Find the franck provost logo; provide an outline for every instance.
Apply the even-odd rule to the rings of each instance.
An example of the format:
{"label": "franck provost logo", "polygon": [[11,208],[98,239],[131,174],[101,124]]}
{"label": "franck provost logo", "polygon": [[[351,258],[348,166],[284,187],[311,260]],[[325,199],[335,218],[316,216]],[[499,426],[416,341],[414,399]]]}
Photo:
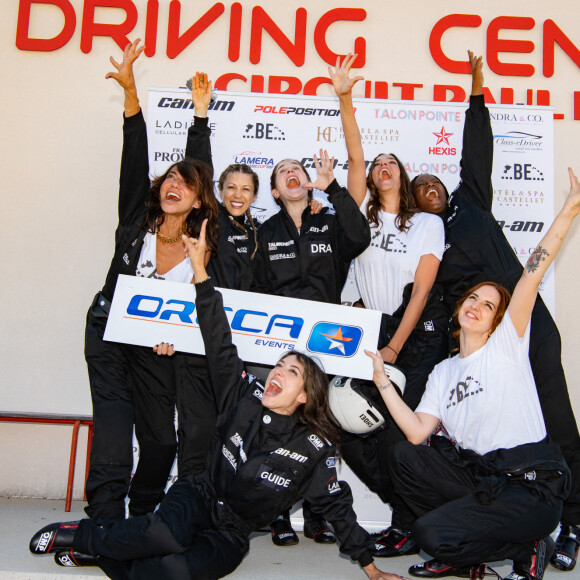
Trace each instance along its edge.
{"label": "franck provost logo", "polygon": [[325,322],[318,322],[313,328],[307,343],[307,349],[312,352],[342,357],[350,357],[356,354],[362,338],[362,329],[358,327]]}

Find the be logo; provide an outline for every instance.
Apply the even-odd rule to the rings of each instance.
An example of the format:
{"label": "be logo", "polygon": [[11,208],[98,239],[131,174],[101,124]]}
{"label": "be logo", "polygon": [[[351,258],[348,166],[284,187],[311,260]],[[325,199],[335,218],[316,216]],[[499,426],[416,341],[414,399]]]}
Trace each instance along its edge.
{"label": "be logo", "polygon": [[363,333],[362,329],[358,327],[325,322],[319,322],[313,327],[307,343],[307,349],[311,352],[342,357],[351,357],[356,354],[361,341]]}
{"label": "be logo", "polygon": [[501,178],[505,180],[511,180],[518,181],[522,180],[527,181],[544,181],[543,172],[533,165],[531,164],[519,164],[515,163],[512,165],[504,165],[504,171]]}
{"label": "be logo", "polygon": [[243,138],[274,140],[285,140],[285,133],[274,124],[270,123],[257,123],[253,124],[247,124],[246,129],[243,135]]}

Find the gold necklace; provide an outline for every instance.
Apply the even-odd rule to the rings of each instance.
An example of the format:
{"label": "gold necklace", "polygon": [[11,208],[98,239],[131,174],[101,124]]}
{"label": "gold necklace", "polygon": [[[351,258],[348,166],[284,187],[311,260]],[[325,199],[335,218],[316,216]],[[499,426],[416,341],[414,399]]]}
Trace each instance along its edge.
{"label": "gold necklace", "polygon": [[186,233],[187,229],[187,225],[188,224],[184,223],[180,233],[176,236],[172,238],[168,237],[164,235],[160,232],[160,226],[161,216],[157,220],[157,227],[156,236],[162,243],[167,244],[172,244],[177,242],[182,239],[182,235]]}

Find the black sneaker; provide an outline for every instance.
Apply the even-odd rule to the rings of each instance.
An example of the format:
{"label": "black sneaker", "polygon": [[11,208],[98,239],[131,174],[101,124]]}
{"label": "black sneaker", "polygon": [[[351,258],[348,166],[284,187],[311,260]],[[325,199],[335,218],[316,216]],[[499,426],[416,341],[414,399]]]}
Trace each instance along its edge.
{"label": "black sneaker", "polygon": [[57,552],[55,555],[55,563],[60,566],[69,567],[98,566],[98,557],[74,551],[72,548],[66,551]]}
{"label": "black sneaker", "polygon": [[274,521],[271,525],[272,540],[275,545],[285,547],[295,545],[299,543],[299,539],[296,533],[293,529],[289,520],[280,518]]}
{"label": "black sneaker", "polygon": [[574,569],[578,557],[580,546],[580,526],[562,525],[559,535],[556,541],[554,552],[550,561],[552,565],[561,570],[566,571],[570,571]]}
{"label": "black sneaker", "polygon": [[329,530],[326,521],[322,518],[306,518],[304,522],[304,536],[313,539],[316,543],[325,544],[332,544],[336,543],[336,538],[333,532]]}
{"label": "black sneaker", "polygon": [[451,564],[441,562],[435,559],[430,560],[410,567],[408,573],[413,576],[423,578],[435,578],[453,576],[463,578],[471,578],[471,567],[458,567]]}
{"label": "black sneaker", "polygon": [[71,522],[57,522],[44,527],[35,534],[30,541],[29,548],[30,552],[34,554],[46,554],[64,550],[72,547],[76,531],[79,521]]}
{"label": "black sneaker", "polygon": [[554,543],[550,536],[548,536],[534,542],[534,552],[529,563],[522,563],[514,562],[513,571],[503,580],[542,580],[546,567],[554,548]]}
{"label": "black sneaker", "polygon": [[374,542],[374,548],[370,549],[374,557],[392,557],[415,554],[419,553],[420,549],[416,542],[411,538],[409,533],[392,527],[389,527],[381,532],[370,535]]}

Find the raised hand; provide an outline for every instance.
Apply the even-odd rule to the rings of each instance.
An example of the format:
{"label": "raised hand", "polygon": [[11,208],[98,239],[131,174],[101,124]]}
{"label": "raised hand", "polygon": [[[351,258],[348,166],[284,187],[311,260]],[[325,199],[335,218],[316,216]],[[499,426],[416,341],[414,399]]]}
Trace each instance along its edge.
{"label": "raised hand", "polygon": [[207,116],[207,112],[212,96],[212,81],[208,80],[208,76],[207,73],[197,71],[192,79],[192,99],[195,109],[195,116],[204,118]]}
{"label": "raised hand", "polygon": [[570,179],[570,191],[564,204],[563,210],[570,211],[574,219],[578,214],[580,210],[580,184],[578,179],[571,168],[568,168],[569,175]]}
{"label": "raised hand", "polygon": [[321,190],[325,190],[334,179],[333,171],[334,163],[334,157],[330,157],[327,150],[320,149],[320,161],[314,153],[313,157],[314,163],[317,174],[316,181],[303,184],[303,187]]}
{"label": "raised hand", "polygon": [[110,61],[115,68],[117,72],[110,72],[106,74],[106,79],[112,78],[117,81],[120,86],[126,91],[133,89],[135,89],[135,81],[133,73],[133,64],[143,51],[145,46],[140,47],[138,46],[141,40],[139,37],[136,40],[126,46],[123,53],[123,60],[119,65],[111,55]]}
{"label": "raised hand", "polygon": [[479,95],[483,94],[483,89],[484,79],[482,70],[483,68],[483,56],[476,57],[472,51],[468,50],[468,56],[472,71],[472,88],[471,95]]}
{"label": "raised hand", "polygon": [[354,85],[360,80],[364,80],[363,76],[350,77],[350,70],[358,55],[349,53],[345,57],[341,65],[340,61],[340,57],[337,57],[336,67],[329,66],[328,71],[337,96],[339,97],[350,94]]}
{"label": "raised hand", "polygon": [[208,278],[205,268],[206,257],[208,250],[206,242],[206,235],[207,219],[205,219],[202,224],[200,231],[199,238],[191,238],[185,235],[182,236],[186,252],[190,259],[196,282],[201,282]]}

